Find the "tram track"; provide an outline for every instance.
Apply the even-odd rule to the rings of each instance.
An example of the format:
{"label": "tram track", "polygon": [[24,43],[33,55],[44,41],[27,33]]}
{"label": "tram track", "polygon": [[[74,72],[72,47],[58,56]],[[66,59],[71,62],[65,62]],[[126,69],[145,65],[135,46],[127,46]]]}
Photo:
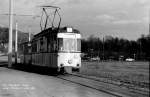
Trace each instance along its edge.
{"label": "tram track", "polygon": [[[117,97],[148,97],[149,95],[149,93],[148,92],[136,90],[136,91],[133,89],[128,89],[130,88],[120,86],[114,83],[107,82],[98,80],[99,79],[95,79],[79,75],[73,74],[67,74],[64,76],[58,76],[56,77],[70,82],[84,86],[89,88],[103,92],[111,95]],[[92,84],[93,82],[93,86]]]}
{"label": "tram track", "polygon": [[99,89],[86,85],[79,82],[77,82],[64,78],[65,77],[55,76],[58,78],[69,82],[77,84],[82,86],[96,90],[110,95],[116,97],[126,97],[120,94],[111,92],[112,91],[108,91],[101,89]]}
{"label": "tram track", "polygon": [[97,81],[98,82],[102,82],[107,84],[116,85],[114,86],[124,87],[135,90],[139,92],[150,92],[148,91],[139,89],[131,87],[128,86],[128,87],[124,85],[122,84],[124,83],[119,83],[118,85],[118,82],[107,80],[108,81],[104,80],[96,79],[89,77],[88,77],[84,75],[79,74],[69,73],[69,75],[80,77],[85,78],[91,80]]}

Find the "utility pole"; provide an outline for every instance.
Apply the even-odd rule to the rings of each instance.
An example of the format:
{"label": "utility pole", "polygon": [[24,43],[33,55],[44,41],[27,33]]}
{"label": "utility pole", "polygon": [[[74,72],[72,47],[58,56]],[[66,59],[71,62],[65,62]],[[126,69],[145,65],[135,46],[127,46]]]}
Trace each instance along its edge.
{"label": "utility pole", "polygon": [[150,7],[149,9],[148,15],[149,21],[149,38],[150,36]]}
{"label": "utility pole", "polygon": [[105,49],[104,44],[105,46],[104,39],[104,35],[103,38],[103,62],[105,58],[104,59],[105,53]]}
{"label": "utility pole", "polygon": [[18,51],[18,24],[16,20],[16,27],[15,40],[15,64],[17,64]]}
{"label": "utility pole", "polygon": [[8,66],[9,68],[12,67],[12,33],[13,19],[13,0],[9,0],[9,39],[8,52]]}
{"label": "utility pole", "polygon": [[29,26],[28,31],[28,40],[30,43],[31,39],[30,28]]}

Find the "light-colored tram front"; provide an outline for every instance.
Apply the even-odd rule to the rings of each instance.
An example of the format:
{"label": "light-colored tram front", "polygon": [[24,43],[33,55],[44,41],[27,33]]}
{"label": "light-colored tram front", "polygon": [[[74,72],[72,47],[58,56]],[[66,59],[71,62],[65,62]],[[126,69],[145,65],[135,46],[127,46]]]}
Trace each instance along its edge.
{"label": "light-colored tram front", "polygon": [[68,73],[69,71],[69,73],[74,71],[78,71],[79,72],[81,65],[81,34],[79,33],[74,33],[72,29],[73,28],[67,28],[67,32],[58,33],[57,35],[58,41],[58,57],[57,61],[58,61],[57,63],[60,71],[62,70],[63,72],[63,70]]}

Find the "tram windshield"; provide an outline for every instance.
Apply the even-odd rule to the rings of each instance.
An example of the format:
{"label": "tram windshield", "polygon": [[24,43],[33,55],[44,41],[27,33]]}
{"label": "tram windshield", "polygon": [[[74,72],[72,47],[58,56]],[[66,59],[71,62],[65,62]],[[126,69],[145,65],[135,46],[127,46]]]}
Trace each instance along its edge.
{"label": "tram windshield", "polygon": [[81,51],[81,40],[79,39],[63,38],[59,38],[58,41],[59,46],[57,47],[59,47],[59,51]]}

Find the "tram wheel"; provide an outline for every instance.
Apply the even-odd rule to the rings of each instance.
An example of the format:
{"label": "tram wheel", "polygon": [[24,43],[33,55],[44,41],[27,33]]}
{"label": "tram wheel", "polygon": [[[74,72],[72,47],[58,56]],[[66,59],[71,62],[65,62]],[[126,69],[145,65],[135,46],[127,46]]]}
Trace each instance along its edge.
{"label": "tram wheel", "polygon": [[66,72],[64,67],[60,67],[62,68],[59,68],[59,73],[61,74],[65,74]]}

